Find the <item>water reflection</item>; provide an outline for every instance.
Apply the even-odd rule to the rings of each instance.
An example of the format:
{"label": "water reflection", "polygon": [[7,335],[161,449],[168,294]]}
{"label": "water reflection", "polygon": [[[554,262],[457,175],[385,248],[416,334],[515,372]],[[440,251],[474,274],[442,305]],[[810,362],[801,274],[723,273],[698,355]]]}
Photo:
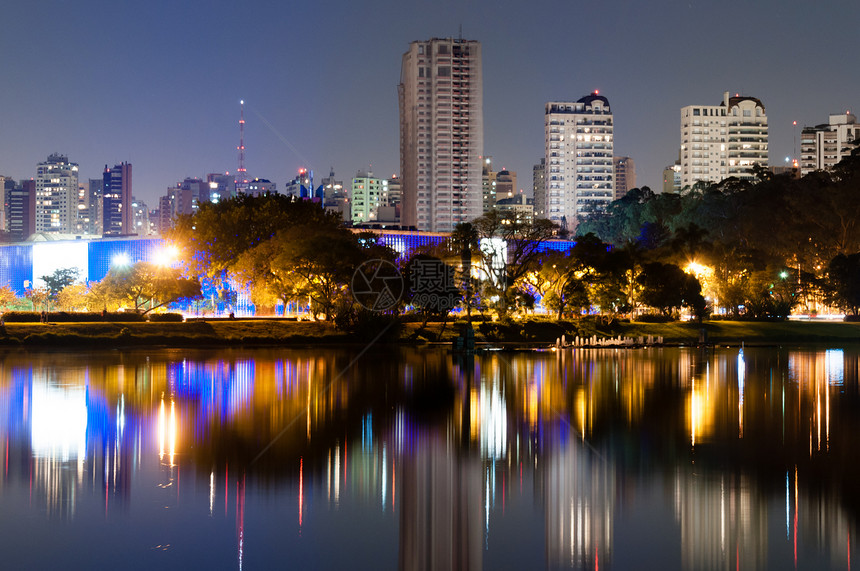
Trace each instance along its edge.
{"label": "water reflection", "polygon": [[[182,562],[181,549],[219,566],[270,566],[286,555],[312,566],[420,569],[528,567],[595,569],[640,567],[702,569],[823,566],[850,569],[850,544],[856,537],[860,497],[854,486],[860,471],[852,440],[858,426],[858,352],[852,349],[804,350],[730,348],[707,351],[694,349],[592,350],[452,356],[441,350],[391,349],[373,351],[351,366],[356,350],[154,351],[124,354],[8,353],[0,361],[0,432],[5,452],[0,488],[0,507],[8,519],[30,522],[0,537],[12,564],[57,563],[74,551],[75,560],[97,562],[86,548],[94,526],[119,521],[133,531],[108,562],[123,562],[120,548],[140,551],[140,566]],[[35,539],[57,531],[56,521],[71,521],[87,541],[60,553],[38,548]]]}

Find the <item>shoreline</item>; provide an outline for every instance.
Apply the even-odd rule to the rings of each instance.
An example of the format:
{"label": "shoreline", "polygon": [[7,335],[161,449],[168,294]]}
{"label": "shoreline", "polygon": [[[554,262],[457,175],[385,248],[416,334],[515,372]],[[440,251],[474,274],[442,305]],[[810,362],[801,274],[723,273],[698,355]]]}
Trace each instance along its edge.
{"label": "shoreline", "polygon": [[[0,327],[0,347],[45,347],[93,348],[266,346],[348,345],[365,344],[376,336],[372,332],[354,333],[336,330],[333,324],[322,322],[300,322],[275,319],[256,318],[228,320],[195,320],[178,323],[71,322],[67,323],[8,323]],[[686,322],[657,323],[623,322],[602,326],[590,320],[568,321],[524,320],[502,324],[496,322],[474,323],[476,346],[510,349],[552,349],[563,334],[569,344],[576,337],[660,337],[664,342],[654,347],[699,346],[748,346],[832,343],[860,343],[860,322],[797,321],[774,322],[710,321],[701,324]],[[451,346],[464,323],[430,323],[423,329],[419,323],[402,323],[397,338],[387,337],[379,343],[402,345],[428,345]],[[700,334],[703,329],[707,334],[706,342],[700,344]],[[642,345],[632,345],[606,348],[638,348]]]}

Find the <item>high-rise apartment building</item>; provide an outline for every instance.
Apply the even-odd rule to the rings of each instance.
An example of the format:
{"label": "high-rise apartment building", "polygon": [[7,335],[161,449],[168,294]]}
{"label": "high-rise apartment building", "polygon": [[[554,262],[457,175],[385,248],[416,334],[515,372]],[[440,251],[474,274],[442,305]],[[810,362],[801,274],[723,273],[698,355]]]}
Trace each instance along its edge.
{"label": "high-rise apartment building", "polygon": [[860,127],[854,114],[848,112],[844,114],[830,114],[828,123],[810,127],[804,127],[801,134],[801,176],[817,170],[826,170],[831,168],[848,156],[858,146],[857,142],[860,137]]}
{"label": "high-rise apartment building", "polygon": [[633,159],[629,157],[614,157],[615,173],[615,200],[622,198],[629,191],[636,187],[636,178],[635,163]]}
{"label": "high-rise apartment building", "polygon": [[369,171],[359,171],[352,180],[350,200],[351,212],[350,218],[353,224],[378,220],[378,210],[382,203],[383,195],[387,192],[388,180],[376,177]]}
{"label": "high-rise apartment building", "polygon": [[546,158],[541,158],[539,163],[533,165],[533,192],[534,216],[537,218],[546,218],[546,182],[545,178],[546,170]]}
{"label": "high-rise apartment building", "polygon": [[130,235],[135,233],[134,216],[132,205],[132,165],[124,162],[109,169],[106,164],[103,176],[103,205],[102,232],[104,236],[113,236]]}
{"label": "high-rise apartment building", "polygon": [[699,182],[718,182],[726,178],[735,177],[744,180],[755,179],[750,170],[755,165],[768,166],[768,124],[764,106],[758,98],[737,95],[730,97],[729,92],[724,92],[723,100],[718,106],[690,105],[681,108],[681,184],[683,189]]}
{"label": "high-rise apartment building", "polygon": [[236,185],[236,178],[228,174],[214,173],[209,173],[206,178],[209,185],[209,201],[215,203],[232,198],[237,196]]}
{"label": "high-rise apartment building", "polygon": [[482,170],[482,213],[486,213],[493,208],[496,200],[496,173],[492,167],[492,156],[486,156],[481,158]]}
{"label": "high-rise apartment building", "polygon": [[9,235],[9,241],[16,242],[25,241],[35,230],[35,181],[31,179],[16,183],[12,178],[5,178],[3,187],[5,204],[4,229]]}
{"label": "high-rise apartment building", "polygon": [[676,161],[675,163],[664,168],[663,170],[662,193],[669,193],[680,194],[681,190],[681,171],[680,162]]}
{"label": "high-rise apartment building", "polygon": [[608,99],[595,92],[574,102],[548,102],[545,107],[545,183],[542,196],[535,195],[535,207],[542,213],[538,216],[557,222],[564,230],[574,231],[579,219],[604,208],[615,198],[615,189],[613,155],[614,146],[613,117]]}
{"label": "high-rise apartment building", "polygon": [[66,156],[58,154],[50,154],[46,161],[37,165],[37,174],[35,180],[35,232],[70,234],[75,233],[77,221],[78,191],[78,165],[70,162]]}
{"label": "high-rise apartment building", "polygon": [[483,114],[481,45],[478,41],[448,38],[413,42],[402,58],[401,79],[398,89],[400,117],[400,156],[402,187],[401,221],[404,226],[413,226],[422,231],[451,231],[457,223],[470,221],[482,214],[482,196]]}
{"label": "high-rise apartment building", "polygon": [[131,205],[133,213],[134,234],[142,237],[154,234],[155,232],[150,221],[150,212],[145,202],[134,197]]}

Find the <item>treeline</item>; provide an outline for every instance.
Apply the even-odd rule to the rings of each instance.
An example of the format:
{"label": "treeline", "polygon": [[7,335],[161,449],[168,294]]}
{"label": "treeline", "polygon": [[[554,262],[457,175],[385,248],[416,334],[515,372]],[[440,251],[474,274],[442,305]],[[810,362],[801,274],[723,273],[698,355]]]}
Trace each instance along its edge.
{"label": "treeline", "polygon": [[[309,307],[316,317],[346,323],[367,312],[395,316],[411,311],[420,319],[444,318],[456,310],[470,319],[477,314],[505,318],[544,307],[558,319],[593,314],[671,319],[683,310],[703,320],[716,312],[753,319],[783,319],[798,306],[806,313],[834,306],[856,315],[860,309],[860,159],[854,155],[831,172],[819,172],[800,179],[756,169],[754,183],[731,178],[713,185],[699,185],[681,194],[656,194],[645,188],[637,189],[579,224],[574,246],[556,251],[559,228],[545,219],[529,223],[493,210],[470,223],[458,225],[448,240],[403,256],[383,245],[372,232],[356,233],[346,228],[338,215],[325,212],[318,204],[280,195],[242,196],[215,204],[203,203],[194,215],[179,218],[170,237],[183,251],[190,275],[209,278],[216,286],[219,299],[230,306],[240,288],[248,293],[261,314],[291,303]],[[356,277],[363,279],[356,293]]]}
{"label": "treeline", "polygon": [[857,315],[860,304],[860,156],[854,154],[831,171],[813,173],[801,178],[785,175],[774,175],[762,168],[753,169],[757,180],[750,182],[731,178],[715,184],[698,184],[682,194],[655,194],[646,187],[632,190],[605,211],[581,222],[576,231],[580,235],[591,233],[613,247],[639,253],[640,257],[693,268],[717,303],[734,316],[762,317],[773,311],[783,314],[793,307],[805,312],[832,307]]}

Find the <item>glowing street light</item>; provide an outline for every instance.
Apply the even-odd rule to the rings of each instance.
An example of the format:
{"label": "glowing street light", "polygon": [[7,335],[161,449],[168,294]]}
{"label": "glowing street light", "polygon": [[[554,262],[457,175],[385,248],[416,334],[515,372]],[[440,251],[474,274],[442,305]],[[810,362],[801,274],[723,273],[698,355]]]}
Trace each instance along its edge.
{"label": "glowing street light", "polygon": [[112,257],[111,264],[112,267],[122,268],[127,267],[131,265],[131,258],[128,253],[122,252]]}
{"label": "glowing street light", "polygon": [[171,266],[177,259],[179,255],[179,251],[175,244],[158,249],[154,255],[153,260],[156,265],[163,266]]}

